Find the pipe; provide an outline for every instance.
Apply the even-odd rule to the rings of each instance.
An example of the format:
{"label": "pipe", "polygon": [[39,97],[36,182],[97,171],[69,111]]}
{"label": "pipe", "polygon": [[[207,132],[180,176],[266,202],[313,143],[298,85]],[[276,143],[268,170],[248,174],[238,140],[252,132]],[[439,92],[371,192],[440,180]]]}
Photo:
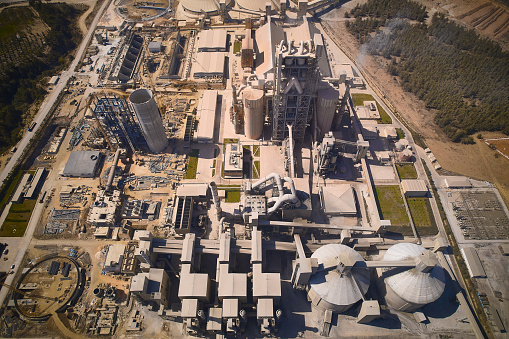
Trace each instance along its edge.
{"label": "pipe", "polygon": [[[268,213],[270,214],[277,210],[284,202],[290,202],[295,204],[299,204],[300,202],[297,196],[295,187],[292,179],[288,177],[282,179],[280,175],[276,173],[272,173],[252,185],[252,190],[256,189],[260,185],[270,180],[274,180],[277,185],[279,193],[279,197],[269,199],[268,203],[269,202],[276,202],[270,209],[269,207]],[[283,180],[289,184],[290,189],[291,193],[287,194],[282,194],[284,193],[283,186]]]}
{"label": "pipe", "polygon": [[276,173],[272,173],[261,179],[252,185],[251,190],[254,190],[259,186],[269,180],[273,179],[275,180],[278,187],[279,192],[283,192],[283,187],[280,175]]}
{"label": "pipe", "polygon": [[313,46],[312,41],[313,40],[309,39],[305,42],[307,42],[308,48],[308,53],[311,53],[313,50]]}
{"label": "pipe", "polygon": [[292,40],[294,39],[290,40],[288,51],[288,52],[291,56],[293,53],[293,48],[294,40]]}
{"label": "pipe", "polygon": [[285,40],[281,40],[279,47],[280,52],[284,52],[288,51],[288,47],[285,42]]}
{"label": "pipe", "polygon": [[116,152],[115,155],[113,162],[113,164],[110,171],[108,181],[106,187],[106,191],[109,191],[111,188],[114,178],[116,169],[120,155],[121,151],[120,147]]}
{"label": "pipe", "polygon": [[290,176],[291,178],[295,177],[295,175],[294,170],[295,172],[294,165],[294,151],[293,138],[292,125],[289,124],[288,126],[289,134],[289,142],[290,170]]}
{"label": "pipe", "polygon": [[304,42],[302,39],[299,43],[299,55],[303,55],[304,53]]}

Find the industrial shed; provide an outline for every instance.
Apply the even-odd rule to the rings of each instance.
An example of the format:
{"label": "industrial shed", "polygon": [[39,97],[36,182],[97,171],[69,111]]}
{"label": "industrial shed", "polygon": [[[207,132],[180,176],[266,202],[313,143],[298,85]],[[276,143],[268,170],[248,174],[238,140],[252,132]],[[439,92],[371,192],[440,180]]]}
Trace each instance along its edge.
{"label": "industrial shed", "polygon": [[72,151],[67,162],[65,167],[62,173],[62,176],[67,177],[86,177],[91,178],[95,176],[98,168],[101,155],[100,151]]}
{"label": "industrial shed", "polygon": [[411,179],[407,180],[402,180],[401,182],[404,194],[408,197],[419,197],[426,196],[428,193],[428,189],[426,183],[422,180],[414,180]]}
{"label": "industrial shed", "polygon": [[354,216],[357,214],[357,210],[353,187],[347,183],[342,185],[330,186],[325,186],[321,187],[319,192],[321,207],[325,215],[330,216]]}
{"label": "industrial shed", "polygon": [[162,47],[162,43],[159,41],[153,41],[148,44],[148,46],[149,52],[153,53],[157,53],[161,52]]}
{"label": "industrial shed", "polygon": [[448,177],[444,180],[447,187],[450,188],[471,188],[472,186],[471,182],[467,177],[461,176],[452,176]]}
{"label": "industrial shed", "polygon": [[465,262],[466,263],[469,274],[472,278],[479,277],[486,277],[486,274],[478,255],[476,249],[472,247],[463,247],[460,251]]}
{"label": "industrial shed", "polygon": [[197,54],[196,60],[193,64],[193,75],[195,78],[214,77],[219,77],[224,76],[225,62],[225,54],[222,52],[202,52]]}
{"label": "industrial shed", "polygon": [[199,35],[198,46],[198,52],[226,52],[227,42],[227,31],[223,29],[212,29],[202,31]]}
{"label": "industrial shed", "polygon": [[194,138],[195,141],[199,143],[209,143],[213,142],[214,138],[215,125],[216,117],[216,110],[218,94],[217,90],[206,90],[203,94],[199,101],[198,108],[198,114],[199,120],[197,133]]}

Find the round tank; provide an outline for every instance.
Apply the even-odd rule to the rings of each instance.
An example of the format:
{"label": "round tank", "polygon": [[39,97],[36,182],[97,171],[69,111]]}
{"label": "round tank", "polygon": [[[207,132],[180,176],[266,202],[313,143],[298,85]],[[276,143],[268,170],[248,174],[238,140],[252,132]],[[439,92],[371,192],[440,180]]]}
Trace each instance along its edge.
{"label": "round tank", "polygon": [[265,11],[266,3],[268,3],[264,0],[237,0],[236,2],[239,6],[241,9],[245,9],[255,11]]}
{"label": "round tank", "polygon": [[[445,289],[445,272],[438,262],[435,254],[416,244],[406,243],[400,243],[390,247],[384,256],[382,261],[392,261],[415,260],[416,267],[402,271],[394,268],[384,268],[383,273],[385,292],[385,300],[390,307],[396,310],[410,312],[425,305],[433,302],[439,298]],[[393,271],[400,272],[394,274]]]}
{"label": "round tank", "polygon": [[317,108],[317,125],[320,129],[322,136],[331,130],[332,124],[334,117],[339,97],[339,92],[331,86],[327,88],[318,91]]}
{"label": "round tank", "polygon": [[298,65],[302,66],[303,65],[305,64],[305,58],[298,58],[297,61]]}
{"label": "round tank", "polygon": [[254,89],[250,87],[243,90],[244,118],[244,133],[246,137],[252,139],[256,139],[260,138],[263,131],[264,118],[263,111],[263,98],[264,94],[263,90]]}
{"label": "round tank", "polygon": [[[213,0],[182,0],[180,3],[186,12],[197,14],[206,13],[211,14],[215,13],[219,11],[219,1],[217,2]],[[230,6],[233,0],[226,0],[226,6]]]}
{"label": "round tank", "polygon": [[406,148],[405,147],[400,141],[399,141],[395,143],[395,147],[397,151],[401,151]]}
{"label": "round tank", "polygon": [[129,100],[135,113],[150,150],[155,153],[162,152],[168,145],[168,141],[158,107],[152,93],[149,89],[138,89],[131,93]]}
{"label": "round tank", "polygon": [[347,257],[354,261],[364,261],[361,255],[351,248],[345,245],[339,244],[328,244],[317,249],[310,258],[317,258],[319,267],[317,272],[311,276],[308,297],[315,306],[322,309],[328,309],[337,312],[345,312],[353,305],[358,302],[367,291],[370,283],[370,273],[368,269],[364,267],[354,267],[342,273],[336,268],[340,261],[339,257],[343,258]]}
{"label": "round tank", "polygon": [[400,161],[406,162],[410,160],[412,158],[413,154],[413,152],[412,151],[408,149],[404,149],[403,151],[399,153],[399,157]]}
{"label": "round tank", "polygon": [[103,289],[98,287],[96,287],[93,291],[94,296],[99,297],[101,297],[103,294]]}

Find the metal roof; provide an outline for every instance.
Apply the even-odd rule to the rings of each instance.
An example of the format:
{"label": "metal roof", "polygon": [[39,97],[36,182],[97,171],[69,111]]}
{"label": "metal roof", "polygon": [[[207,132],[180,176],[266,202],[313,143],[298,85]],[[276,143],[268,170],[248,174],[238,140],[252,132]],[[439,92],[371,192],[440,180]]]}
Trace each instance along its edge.
{"label": "metal roof", "polygon": [[486,277],[486,273],[481,262],[477,252],[475,248],[471,247],[465,247],[460,250],[465,261],[470,275],[472,277]]}
{"label": "metal roof", "polygon": [[428,189],[426,184],[424,180],[412,179],[403,179],[405,180],[401,180],[402,187],[404,192],[428,192]]}
{"label": "metal roof", "polygon": [[282,27],[277,26],[271,22],[267,22],[266,24],[256,30],[255,34],[255,38],[257,49],[257,55],[256,59],[257,63],[256,70],[256,74],[261,75],[271,71],[275,66],[275,57],[274,53],[276,45],[280,43],[284,38],[284,32]]}
{"label": "metal roof", "polygon": [[[416,268],[412,268],[393,275],[387,276],[392,269],[386,269],[384,273],[385,281],[399,297],[409,302],[417,304],[427,304],[432,302],[440,297],[445,288],[445,274],[443,269],[438,262],[435,267],[428,272],[421,272]],[[389,248],[383,257],[383,261],[392,261],[413,260],[419,256],[425,249],[417,244],[405,243],[399,243]]]}
{"label": "metal roof", "polygon": [[195,183],[186,183],[179,185],[176,192],[177,196],[182,197],[188,196],[189,197],[205,197],[207,196],[208,188],[208,184],[202,183],[199,184]]}
{"label": "metal roof", "polygon": [[197,133],[194,139],[197,142],[212,142],[214,137],[214,130],[216,118],[216,112],[218,92],[217,90],[205,90],[202,96],[199,100],[198,109],[198,116],[199,120]]}
{"label": "metal roof", "polygon": [[197,55],[196,60],[193,64],[192,72],[194,77],[215,76],[219,76],[224,75],[225,61],[225,52],[199,52]]}
{"label": "metal roof", "polygon": [[360,254],[348,246],[340,244],[329,244],[321,247],[312,254],[311,258],[317,258],[319,267],[317,273],[313,274],[310,280],[310,287],[324,300],[331,304],[336,305],[344,306],[353,304],[360,300],[367,291],[370,283],[370,273],[368,269],[363,267],[353,267],[349,273],[340,273],[337,269],[323,270],[323,267],[338,266],[340,253],[347,251],[348,256],[354,258],[358,261],[365,261]]}
{"label": "metal roof", "polygon": [[341,184],[343,185],[325,186],[320,188],[320,198],[323,210],[325,214],[336,215],[355,215],[357,212],[356,203],[354,195],[354,191],[352,186],[348,184]]}
{"label": "metal roof", "polygon": [[209,50],[226,51],[227,33],[226,29],[207,29],[209,30],[204,30],[200,32],[198,42],[198,52]]}
{"label": "metal roof", "polygon": [[98,151],[72,151],[62,173],[62,176],[77,177],[93,177],[96,172],[101,153]]}

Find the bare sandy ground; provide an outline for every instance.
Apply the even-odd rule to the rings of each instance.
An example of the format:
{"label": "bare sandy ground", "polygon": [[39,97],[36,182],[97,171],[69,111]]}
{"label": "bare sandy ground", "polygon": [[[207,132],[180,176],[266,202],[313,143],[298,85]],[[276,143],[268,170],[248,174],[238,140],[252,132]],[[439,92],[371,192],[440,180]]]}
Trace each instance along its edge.
{"label": "bare sandy ground", "polygon": [[[344,21],[328,21],[342,45],[350,54],[356,56],[356,60],[375,80],[382,91],[401,115],[415,131],[424,136],[428,145],[443,168],[450,172],[471,177],[476,179],[489,181],[498,187],[505,201],[509,206],[509,160],[501,156],[495,158],[495,151],[491,149],[481,140],[476,139],[476,145],[464,145],[451,142],[443,132],[433,121],[434,112],[427,110],[422,102],[412,94],[404,91],[398,83],[397,79],[385,72],[387,62],[385,59],[368,55],[351,35],[346,30]],[[322,20],[326,21],[327,18],[343,18],[346,10],[353,7],[351,2],[342,8],[336,9],[326,15]],[[502,133],[482,133],[485,138],[503,137]]]}

